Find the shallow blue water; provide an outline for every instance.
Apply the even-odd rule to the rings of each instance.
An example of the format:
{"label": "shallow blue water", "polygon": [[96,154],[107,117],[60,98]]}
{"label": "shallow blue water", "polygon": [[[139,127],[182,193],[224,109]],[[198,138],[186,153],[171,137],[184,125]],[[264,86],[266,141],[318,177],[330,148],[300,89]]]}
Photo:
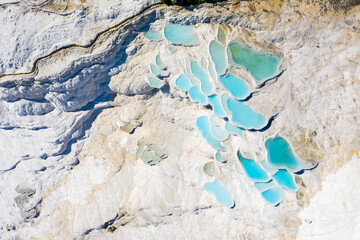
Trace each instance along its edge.
{"label": "shallow blue water", "polygon": [[232,42],[229,44],[230,56],[232,61],[235,65],[239,65],[245,68],[249,72],[251,73],[255,80],[259,83],[265,80],[274,76],[278,73],[280,64],[282,60],[279,56],[261,53],[257,52],[252,49],[246,47],[242,44],[238,42]]}
{"label": "shallow blue water", "polygon": [[149,85],[152,87],[156,88],[160,88],[164,86],[165,82],[159,79],[159,78],[154,77],[150,77],[148,79],[149,81]]}
{"label": "shallow blue water", "polygon": [[204,189],[214,194],[219,202],[229,207],[233,207],[234,205],[234,201],[233,201],[231,193],[223,186],[222,186],[220,182],[217,179],[213,182],[209,182],[204,184]]}
{"label": "shallow blue water", "polygon": [[268,182],[255,182],[254,185],[256,187],[258,191],[262,192],[267,190],[271,188],[275,188],[277,185],[274,181],[270,181]]}
{"label": "shallow blue water", "polygon": [[262,165],[264,169],[266,169],[267,172],[272,175],[276,173],[278,170],[279,169],[275,168],[269,164],[267,160],[263,160],[262,162],[261,160],[261,165]]}
{"label": "shallow blue water", "polygon": [[156,59],[156,63],[160,69],[164,70],[166,67],[163,62],[159,54],[158,56],[157,54]]}
{"label": "shallow blue water", "polygon": [[233,123],[238,124],[238,125],[247,129],[260,129],[266,126],[268,121],[267,117],[261,114],[256,112],[249,106],[243,102],[239,101],[229,98],[227,101],[227,105],[229,110],[231,111],[232,119]]}
{"label": "shallow blue water", "polygon": [[161,75],[164,71],[157,66],[158,65],[151,64],[150,67],[152,73],[156,76],[157,76]]}
{"label": "shallow blue water", "polygon": [[163,39],[163,35],[160,33],[162,32],[150,30],[146,32],[145,31],[144,36],[147,38],[151,41],[159,41]]}
{"label": "shallow blue water", "polygon": [[200,80],[201,84],[201,91],[207,96],[211,95],[213,92],[213,87],[210,81],[210,78],[206,71],[199,65],[197,61],[191,61],[191,70],[194,76],[195,76]]}
{"label": "shallow blue water", "polygon": [[228,103],[227,103],[230,98],[231,97],[227,94],[222,94],[220,98],[220,101],[225,113],[228,115],[230,115],[233,113],[229,110],[228,106]]}
{"label": "shallow blue water", "polygon": [[215,150],[220,151],[224,151],[225,149],[225,148],[221,143],[221,142],[216,139],[212,134],[211,131],[211,126],[209,118],[206,116],[202,116],[198,118],[196,124],[203,136],[207,141]]}
{"label": "shallow blue water", "polygon": [[260,164],[259,164],[255,161],[251,159],[248,159],[242,156],[242,155],[239,150],[237,153],[238,158],[242,165],[247,175],[251,180],[259,182],[266,182],[270,180],[270,178],[266,171],[262,168]]}
{"label": "shallow blue water", "polygon": [[215,64],[215,68],[217,73],[220,75],[226,74],[225,73],[227,69],[227,63],[226,50],[225,46],[220,43],[217,41],[214,40],[210,43],[209,48],[210,54],[212,59]]}
{"label": "shallow blue water", "polygon": [[308,168],[308,166],[297,158],[291,146],[288,142],[287,140],[280,136],[278,136],[274,138],[270,138],[265,141],[265,146],[268,152],[267,157],[267,161],[274,166],[279,169],[284,168],[285,168],[293,172],[297,172],[302,170]]}
{"label": "shallow blue water", "polygon": [[207,97],[205,97],[198,87],[191,87],[189,90],[189,95],[191,99],[193,102],[197,102],[203,105],[207,105],[208,104],[208,100]]}
{"label": "shallow blue water", "polygon": [[299,189],[296,184],[294,178],[287,170],[283,169],[282,169],[273,175],[273,178],[277,181],[279,185],[288,189],[295,192],[299,190]]}
{"label": "shallow blue water", "polygon": [[243,130],[242,130],[238,127],[233,125],[228,121],[226,121],[225,128],[230,134],[234,134],[238,136],[243,136]]}
{"label": "shallow blue water", "polygon": [[213,125],[211,127],[211,131],[213,135],[217,140],[221,141],[225,141],[229,136],[229,135],[222,127]]}
{"label": "shallow blue water", "polygon": [[164,33],[167,40],[173,43],[178,44],[189,46],[197,45],[201,44],[196,34],[195,30],[193,26],[180,25],[176,24],[171,24],[173,25],[169,25],[164,28]]}
{"label": "shallow blue water", "polygon": [[251,92],[250,89],[249,85],[243,80],[233,75],[229,74],[225,76],[220,76],[220,81],[224,86],[227,90],[229,90],[232,95],[235,99],[241,100],[246,98],[250,93]]}
{"label": "shallow blue water", "polygon": [[272,188],[261,193],[264,198],[270,203],[274,205],[276,205],[280,203],[283,200],[284,196],[284,190],[278,187],[279,188]]}
{"label": "shallow blue water", "polygon": [[181,74],[176,80],[175,83],[178,88],[183,91],[188,91],[191,87],[191,83],[190,81],[185,75]]}
{"label": "shallow blue water", "polygon": [[224,160],[224,159],[221,153],[220,152],[216,152],[215,157],[215,158],[218,162],[222,162],[223,164]]}
{"label": "shallow blue water", "polygon": [[209,101],[211,105],[216,116],[222,118],[226,117],[226,113],[225,113],[220,101],[220,97],[219,99],[218,95],[212,95],[210,96],[209,97]]}

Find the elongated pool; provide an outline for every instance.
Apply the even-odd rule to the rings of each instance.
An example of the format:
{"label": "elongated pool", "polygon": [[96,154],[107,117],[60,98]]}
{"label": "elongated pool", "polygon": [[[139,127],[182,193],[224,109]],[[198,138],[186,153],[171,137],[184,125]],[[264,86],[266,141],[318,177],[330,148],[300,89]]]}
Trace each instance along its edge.
{"label": "elongated pool", "polygon": [[233,207],[234,206],[234,202],[231,194],[224,186],[223,187],[217,178],[214,182],[209,182],[204,184],[204,189],[214,194],[219,202],[229,207]]}
{"label": "elongated pool", "polygon": [[207,96],[212,95],[214,90],[210,80],[210,78],[207,72],[201,67],[197,61],[191,61],[191,70],[194,76],[195,76],[200,80],[201,84],[201,91]]}
{"label": "elongated pool", "polygon": [[273,175],[273,177],[277,182],[279,185],[287,189],[295,192],[299,190],[299,189],[296,185],[294,177],[286,170],[284,169],[280,169],[278,172]]}
{"label": "elongated pool", "polygon": [[223,106],[226,105],[232,116],[232,122],[240,126],[241,127],[248,129],[260,129],[264,128],[267,124],[268,120],[267,117],[261,114],[256,112],[248,105],[243,102],[235,100],[231,98],[225,99],[226,102],[223,103]]}
{"label": "elongated pool", "polygon": [[165,38],[169,41],[173,43],[188,46],[199,45],[200,43],[194,28],[193,26],[180,25],[176,24],[172,24],[165,27],[164,30]]}
{"label": "elongated pool", "polygon": [[227,62],[226,51],[226,47],[217,41],[212,41],[209,46],[209,49],[211,57],[215,65],[216,72],[220,75],[226,74],[225,73],[227,69]]}
{"label": "elongated pool", "polygon": [[224,151],[225,149],[225,148],[221,143],[221,142],[216,139],[213,135],[211,131],[211,124],[209,118],[206,116],[202,116],[198,118],[196,124],[203,136],[207,141],[215,150],[220,151]]}
{"label": "elongated pool", "polygon": [[259,164],[255,161],[254,160],[243,157],[239,150],[237,153],[238,158],[242,165],[245,172],[251,180],[258,182],[266,182],[271,180],[267,172],[262,168],[260,164]]}
{"label": "elongated pool", "polygon": [[255,80],[259,83],[274,76],[279,72],[279,68],[281,64],[282,60],[279,56],[262,53],[253,50],[245,46],[239,42],[233,41],[228,45],[230,60],[231,63],[236,66],[240,66],[246,69],[253,76]]}
{"label": "elongated pool", "polygon": [[308,166],[297,158],[291,146],[288,142],[287,140],[280,136],[278,136],[274,138],[270,138],[265,141],[265,146],[268,152],[267,157],[269,163],[279,169],[283,168],[293,172],[298,172],[304,169],[308,169]]}
{"label": "elongated pool", "polygon": [[276,205],[280,203],[283,199],[285,194],[284,195],[284,190],[278,187],[276,188],[272,188],[261,193],[265,200],[274,205]]}
{"label": "elongated pool", "polygon": [[229,74],[228,75],[220,77],[220,81],[224,86],[227,90],[229,90],[231,94],[235,99],[240,100],[244,99],[251,93],[249,85],[243,80],[233,75]]}
{"label": "elongated pool", "polygon": [[157,31],[150,30],[146,32],[145,31],[144,36],[151,41],[158,41],[163,40],[163,36],[161,32]]}

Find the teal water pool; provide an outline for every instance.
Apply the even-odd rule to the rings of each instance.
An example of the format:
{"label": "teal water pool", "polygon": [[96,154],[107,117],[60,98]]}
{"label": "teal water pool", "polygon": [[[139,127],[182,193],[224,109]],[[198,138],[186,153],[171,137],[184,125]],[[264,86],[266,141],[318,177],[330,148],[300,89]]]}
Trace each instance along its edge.
{"label": "teal water pool", "polygon": [[210,78],[207,72],[199,65],[197,61],[191,61],[191,70],[194,76],[195,76],[200,80],[201,84],[201,91],[207,96],[212,95],[214,90],[210,80]]}
{"label": "teal water pool", "polygon": [[206,116],[202,116],[197,119],[196,124],[203,136],[207,141],[215,150],[220,151],[224,151],[225,149],[225,148],[221,143],[221,142],[216,139],[213,135],[211,131],[211,124],[209,118]]}
{"label": "teal water pool", "polygon": [[279,169],[286,169],[293,172],[298,172],[309,167],[299,159],[295,154],[291,146],[286,139],[280,136],[276,136],[275,138],[270,138],[265,141],[265,146],[267,150],[267,159],[270,164]]}
{"label": "teal water pool", "polygon": [[236,135],[242,137],[243,135],[243,130],[242,130],[238,127],[233,125],[228,121],[226,121],[225,128],[228,132],[228,133]]}
{"label": "teal water pool", "polygon": [[222,118],[226,117],[226,114],[221,104],[220,97],[219,99],[218,95],[213,95],[209,96],[209,101],[211,105],[216,116]]}
{"label": "teal water pool", "polygon": [[181,74],[176,80],[175,83],[178,88],[183,91],[189,91],[191,87],[192,86],[190,81],[185,75]]}
{"label": "teal water pool", "polygon": [[237,153],[238,158],[242,165],[245,172],[250,179],[257,182],[266,182],[271,180],[271,179],[266,171],[262,168],[260,164],[259,164],[254,160],[243,157],[239,150]]}
{"label": "teal water pool", "polygon": [[166,67],[161,58],[160,55],[157,55],[156,58],[156,63],[159,68],[163,70],[166,68]]}
{"label": "teal water pool", "polygon": [[294,192],[297,192],[299,189],[295,182],[295,180],[293,176],[286,170],[284,169],[280,169],[278,172],[273,175],[273,177],[281,187],[283,187]]}
{"label": "teal water pool", "polygon": [[216,179],[214,182],[209,182],[204,184],[204,189],[214,194],[219,202],[229,207],[233,207],[234,205],[234,201],[233,201],[231,193],[223,186],[221,185],[220,181]]}
{"label": "teal water pool", "polygon": [[176,24],[171,24],[173,25],[169,25],[164,28],[164,34],[166,39],[171,42],[175,44],[179,44],[187,46],[192,46],[201,44],[200,43],[200,42],[193,26],[180,25]]}
{"label": "teal water pool", "polygon": [[282,189],[278,187],[276,188],[272,188],[261,193],[265,200],[274,205],[276,205],[280,203],[283,199],[285,194],[283,189]]}
{"label": "teal water pool", "polygon": [[227,131],[221,127],[220,126],[212,125],[211,128],[212,135],[219,141],[224,141],[229,138],[229,135]]}
{"label": "teal water pool", "polygon": [[250,106],[243,102],[235,100],[231,98],[228,98],[226,103],[228,108],[231,113],[233,123],[238,125],[241,127],[248,129],[260,129],[264,128],[267,124],[268,120],[267,117],[261,114],[254,111]]}
{"label": "teal water pool", "polygon": [[150,77],[148,78],[149,84],[150,86],[154,88],[160,88],[164,86],[165,85],[165,81],[163,81],[156,77]]}
{"label": "teal water pool", "polygon": [[161,32],[157,31],[150,30],[146,32],[145,31],[144,36],[151,41],[158,41],[163,40],[163,36]]}
{"label": "teal water pool", "polygon": [[277,186],[277,185],[274,181],[270,181],[268,182],[255,182],[254,185],[255,187],[258,191],[263,192],[272,188],[278,187]]}
{"label": "teal water pool", "polygon": [[189,93],[190,99],[194,102],[199,103],[203,105],[208,105],[208,100],[206,96],[204,96],[204,95],[198,87],[192,87],[189,89]]}
{"label": "teal water pool", "polygon": [[221,153],[220,152],[216,152],[215,157],[215,158],[217,161],[222,163],[225,162],[225,161]]}
{"label": "teal water pool", "polygon": [[278,169],[270,165],[267,160],[263,160],[262,162],[261,160],[261,165],[262,165],[264,169],[266,169],[267,172],[272,175],[276,173],[278,170]]}
{"label": "teal water pool", "polygon": [[216,72],[220,75],[226,74],[225,73],[227,69],[227,62],[226,51],[226,47],[217,41],[213,40],[210,44],[209,47],[210,55],[215,65]]}
{"label": "teal water pool", "polygon": [[246,69],[254,78],[258,83],[275,76],[279,72],[279,68],[282,61],[281,57],[274,55],[257,52],[252,49],[245,46],[239,42],[233,41],[228,46],[229,52],[228,50],[229,57],[231,63],[236,66],[240,66]]}
{"label": "teal water pool", "polygon": [[244,99],[251,93],[249,85],[243,80],[231,74],[229,74],[225,76],[220,76],[220,81],[224,86],[227,90],[229,90],[231,94],[235,99],[240,100]]}
{"label": "teal water pool", "polygon": [[158,65],[151,64],[150,67],[152,73],[156,76],[160,76],[164,71],[157,66]]}

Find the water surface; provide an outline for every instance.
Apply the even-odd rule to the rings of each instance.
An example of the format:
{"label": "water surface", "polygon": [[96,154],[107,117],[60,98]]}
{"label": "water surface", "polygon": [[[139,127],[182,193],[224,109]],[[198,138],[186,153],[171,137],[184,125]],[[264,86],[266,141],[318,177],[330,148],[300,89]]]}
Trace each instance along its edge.
{"label": "water surface", "polygon": [[284,169],[282,169],[273,175],[273,178],[277,181],[279,185],[287,189],[295,192],[299,190],[299,189],[296,184],[295,181],[294,177],[286,170]]}
{"label": "water surface", "polygon": [[193,26],[180,25],[176,24],[172,24],[165,27],[164,30],[165,38],[169,41],[176,44],[179,44],[187,46],[199,45],[201,43],[200,42],[196,34],[195,30]]}
{"label": "water surface", "polygon": [[262,168],[260,164],[259,164],[255,161],[254,160],[243,157],[239,150],[237,153],[238,158],[242,165],[245,172],[250,179],[254,181],[261,182],[266,182],[270,180],[270,178],[266,171]]}
{"label": "water surface", "polygon": [[235,65],[241,66],[251,73],[255,80],[259,83],[274,76],[279,72],[279,68],[282,60],[279,56],[257,52],[252,49],[245,46],[239,42],[234,41],[230,43],[228,47],[229,47],[230,57],[232,61]]}
{"label": "water surface", "polygon": [[267,124],[268,120],[267,117],[261,114],[256,112],[248,105],[246,103],[229,98],[226,103],[228,108],[231,113],[232,117],[232,122],[240,126],[241,127],[248,129],[260,129],[264,128]]}
{"label": "water surface", "polygon": [[219,202],[229,207],[233,207],[234,205],[234,201],[233,201],[231,193],[223,186],[222,186],[220,182],[217,179],[213,182],[209,182],[204,184],[204,189],[214,194]]}
{"label": "water surface", "polygon": [[211,124],[209,118],[206,116],[202,116],[198,118],[196,124],[203,136],[207,141],[215,150],[220,151],[224,151],[225,149],[225,148],[221,143],[221,142],[216,139],[213,135],[211,131]]}
{"label": "water surface", "polygon": [[159,41],[163,39],[163,35],[160,33],[162,32],[150,30],[146,32],[145,31],[144,36],[147,38],[151,41]]}
{"label": "water surface", "polygon": [[220,75],[226,74],[225,73],[227,69],[227,63],[226,50],[225,46],[218,42],[213,40],[210,44],[209,47],[210,54],[212,59],[215,64],[215,68],[217,73]]}
{"label": "water surface", "polygon": [[287,169],[293,172],[297,172],[308,168],[308,166],[299,159],[295,154],[291,146],[286,139],[280,136],[278,136],[274,138],[270,138],[265,141],[265,146],[267,150],[268,154],[267,155],[267,159],[271,165],[272,165],[279,169]]}

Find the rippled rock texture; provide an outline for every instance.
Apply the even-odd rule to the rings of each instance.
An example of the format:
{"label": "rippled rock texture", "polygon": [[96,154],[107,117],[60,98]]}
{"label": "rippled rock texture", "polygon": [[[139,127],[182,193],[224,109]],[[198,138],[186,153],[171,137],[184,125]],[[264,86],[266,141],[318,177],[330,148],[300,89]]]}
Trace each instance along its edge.
{"label": "rippled rock texture", "polygon": [[[0,1],[0,22],[5,28],[0,39],[0,208],[0,237],[6,239],[276,239],[337,239],[341,236],[347,239],[358,239],[360,232],[356,214],[359,210],[359,144],[360,8],[354,3],[279,1],[237,1],[186,7],[166,6],[153,1],[70,1]],[[208,48],[215,39],[226,46],[232,41],[238,41],[260,52],[279,56],[283,59],[277,76],[259,84],[244,68],[228,67],[227,72],[242,78],[248,86],[250,95],[243,101],[255,111],[273,120],[266,129],[232,129],[234,133],[225,136],[218,132],[224,124],[214,121],[212,131],[225,148],[220,157],[195,124],[200,116],[213,116],[213,106],[194,103],[189,95],[175,85],[180,74],[192,75],[191,62],[195,61],[208,72],[214,91],[226,91],[216,75],[212,77],[209,68],[214,65]],[[261,165],[267,157],[266,140],[280,135],[288,141],[297,157],[310,167],[300,174],[292,173],[295,191],[284,191],[284,198],[276,207],[263,199],[258,187],[267,188],[266,184],[255,184],[248,177],[237,156],[237,152]],[[188,45],[173,43],[164,37],[150,41],[144,34],[149,30],[162,32],[171,24],[193,26],[198,41]],[[150,77],[159,78],[161,85],[151,85]],[[271,176],[277,171],[262,165]],[[209,191],[204,187],[216,183]]]}

